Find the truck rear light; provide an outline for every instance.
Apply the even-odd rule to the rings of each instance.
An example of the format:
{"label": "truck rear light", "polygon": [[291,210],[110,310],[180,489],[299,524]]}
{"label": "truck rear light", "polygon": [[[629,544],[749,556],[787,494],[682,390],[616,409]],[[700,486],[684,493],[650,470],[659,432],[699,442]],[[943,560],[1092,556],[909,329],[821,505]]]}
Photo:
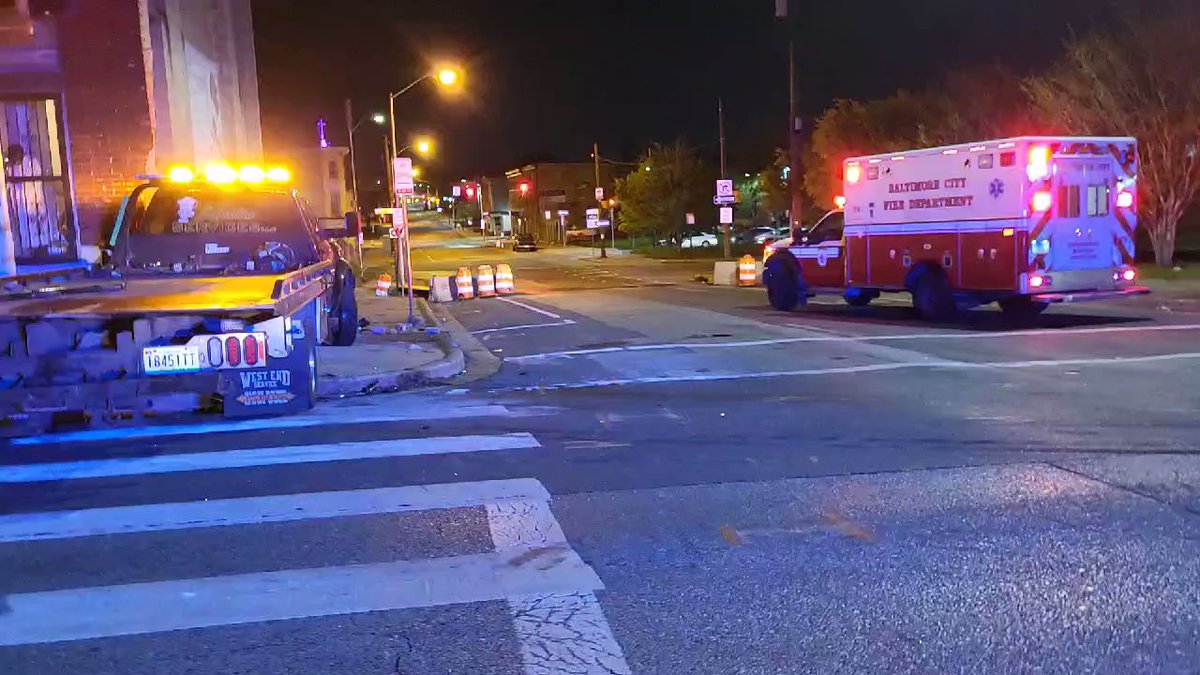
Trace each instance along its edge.
{"label": "truck rear light", "polygon": [[1134,194],[1129,191],[1120,191],[1117,195],[1116,200],[1116,204],[1118,208],[1128,209],[1134,207]]}
{"label": "truck rear light", "polygon": [[245,363],[250,366],[257,365],[259,358],[259,343],[257,337],[250,335],[245,337],[243,344]]}
{"label": "truck rear light", "polygon": [[1051,284],[1051,277],[1040,275],[1030,275],[1028,279],[1028,285],[1030,288],[1037,289],[1047,287]]}
{"label": "truck rear light", "polygon": [[1051,152],[1049,147],[1044,145],[1035,145],[1030,149],[1027,167],[1027,175],[1031,181],[1035,181],[1043,179],[1050,175],[1050,168]]}
{"label": "truck rear light", "polygon": [[1033,211],[1038,212],[1049,212],[1053,205],[1053,198],[1051,193],[1047,191],[1039,191],[1034,194],[1031,203]]}
{"label": "truck rear light", "polygon": [[241,363],[241,345],[237,337],[231,336],[225,339],[226,363],[232,367],[238,367]]}

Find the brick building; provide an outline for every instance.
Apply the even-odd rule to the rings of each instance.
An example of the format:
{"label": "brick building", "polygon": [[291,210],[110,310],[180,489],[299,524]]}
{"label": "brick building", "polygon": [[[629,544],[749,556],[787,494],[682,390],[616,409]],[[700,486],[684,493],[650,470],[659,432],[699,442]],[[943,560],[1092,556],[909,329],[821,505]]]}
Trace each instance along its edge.
{"label": "brick building", "polygon": [[38,264],[96,258],[121,198],[141,174],[160,172],[170,163],[201,164],[214,159],[259,161],[262,154],[256,69],[249,0],[0,0],[0,149],[4,154],[8,222],[17,264]]}
{"label": "brick building", "polygon": [[[595,197],[595,169],[592,163],[566,163],[544,162],[525,166],[506,172],[509,193],[508,202],[512,211],[515,231],[532,233],[542,242],[564,242],[566,230],[577,230],[586,228],[586,209],[598,207]],[[614,182],[611,168],[607,165],[600,165],[600,185],[605,188],[606,196],[612,194]],[[530,189],[522,195],[520,184],[528,182]]]}

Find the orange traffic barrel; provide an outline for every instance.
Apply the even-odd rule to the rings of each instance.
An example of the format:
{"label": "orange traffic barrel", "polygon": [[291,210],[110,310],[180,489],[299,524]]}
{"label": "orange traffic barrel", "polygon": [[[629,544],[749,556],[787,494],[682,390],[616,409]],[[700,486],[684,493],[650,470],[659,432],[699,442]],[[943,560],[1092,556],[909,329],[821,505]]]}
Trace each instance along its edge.
{"label": "orange traffic barrel", "polygon": [[379,275],[376,284],[375,294],[378,296],[388,296],[391,289],[393,281],[391,275],[384,273]]}
{"label": "orange traffic barrel", "polygon": [[739,259],[738,266],[738,286],[753,286],[757,285],[757,267],[755,259],[751,255],[746,255]]}
{"label": "orange traffic barrel", "polygon": [[477,270],[476,279],[477,293],[479,297],[494,297],[496,293],[493,269],[490,265],[480,265]]}
{"label": "orange traffic barrel", "polygon": [[498,295],[508,295],[515,293],[515,281],[511,267],[507,264],[500,263],[496,266],[495,279],[495,290]]}
{"label": "orange traffic barrel", "polygon": [[459,267],[455,279],[457,300],[463,300],[475,298],[473,279],[469,268],[465,267]]}

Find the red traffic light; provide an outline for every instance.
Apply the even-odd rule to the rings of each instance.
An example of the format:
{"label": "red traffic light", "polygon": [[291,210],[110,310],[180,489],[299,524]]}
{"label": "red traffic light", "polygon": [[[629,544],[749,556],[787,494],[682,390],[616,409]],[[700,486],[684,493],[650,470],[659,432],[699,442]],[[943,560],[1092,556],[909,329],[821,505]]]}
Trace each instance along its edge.
{"label": "red traffic light", "polygon": [[518,190],[522,196],[528,195],[532,187],[530,182],[526,180],[523,180],[518,183]]}
{"label": "red traffic light", "polygon": [[467,199],[474,199],[475,195],[475,188],[472,184],[465,187],[465,195]]}

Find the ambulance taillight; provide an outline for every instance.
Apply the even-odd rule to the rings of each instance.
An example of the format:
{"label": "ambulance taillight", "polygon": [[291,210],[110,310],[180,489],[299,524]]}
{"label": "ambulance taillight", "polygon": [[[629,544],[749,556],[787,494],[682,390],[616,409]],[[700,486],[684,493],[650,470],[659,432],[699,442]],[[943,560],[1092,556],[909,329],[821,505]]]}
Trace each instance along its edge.
{"label": "ambulance taillight", "polygon": [[1047,178],[1050,174],[1051,151],[1049,147],[1044,145],[1035,145],[1030,149],[1027,167],[1027,174],[1030,181],[1035,181]]}

